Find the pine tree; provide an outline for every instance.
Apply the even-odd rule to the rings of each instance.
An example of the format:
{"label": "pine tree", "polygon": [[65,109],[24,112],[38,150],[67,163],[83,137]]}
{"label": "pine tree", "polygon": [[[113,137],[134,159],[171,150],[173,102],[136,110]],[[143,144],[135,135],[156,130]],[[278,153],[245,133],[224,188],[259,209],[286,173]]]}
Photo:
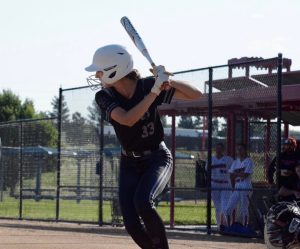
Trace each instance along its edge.
{"label": "pine tree", "polygon": [[[61,117],[61,121],[64,123],[68,123],[69,121],[69,116],[70,116],[69,112],[70,112],[66,102],[64,96],[62,96],[62,104]],[[58,117],[59,111],[59,98],[56,96],[54,96],[51,103],[52,107],[51,117]]]}

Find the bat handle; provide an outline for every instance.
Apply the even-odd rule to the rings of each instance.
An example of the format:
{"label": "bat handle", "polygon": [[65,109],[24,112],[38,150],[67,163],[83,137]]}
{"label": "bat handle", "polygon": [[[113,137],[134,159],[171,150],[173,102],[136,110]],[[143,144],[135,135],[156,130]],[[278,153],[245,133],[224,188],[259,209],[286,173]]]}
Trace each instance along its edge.
{"label": "bat handle", "polygon": [[[167,71],[164,73],[170,76],[174,76],[174,74],[170,72]],[[155,65],[153,62],[151,65],[154,69]],[[153,69],[150,69],[150,72],[153,73]]]}
{"label": "bat handle", "polygon": [[[174,76],[174,74],[170,72],[166,71],[165,73],[170,76]],[[156,67],[155,63],[153,61],[151,64],[152,68]],[[152,71],[152,73],[153,73],[153,72]]]}

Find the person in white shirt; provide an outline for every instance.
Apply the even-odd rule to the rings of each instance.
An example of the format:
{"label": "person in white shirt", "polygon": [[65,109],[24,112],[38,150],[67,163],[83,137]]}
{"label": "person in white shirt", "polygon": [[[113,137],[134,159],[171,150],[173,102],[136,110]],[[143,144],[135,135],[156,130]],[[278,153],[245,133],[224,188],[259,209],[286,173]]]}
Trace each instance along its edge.
{"label": "person in white shirt", "polygon": [[229,171],[231,180],[231,183],[233,190],[226,207],[227,223],[230,225],[236,221],[237,215],[237,208],[239,205],[239,217],[241,217],[241,221],[242,225],[247,226],[249,221],[249,199],[252,193],[252,189],[251,176],[253,173],[253,169],[254,165],[252,161],[247,152],[247,148],[245,144],[239,144],[237,147],[237,158],[232,164]]}
{"label": "person in white shirt", "polygon": [[224,143],[218,143],[215,148],[217,153],[212,157],[211,174],[211,194],[215,209],[216,219],[218,227],[223,226],[221,225],[226,225],[226,220],[225,209],[231,193],[231,187],[229,173],[229,169],[233,161],[231,157],[224,155]]}

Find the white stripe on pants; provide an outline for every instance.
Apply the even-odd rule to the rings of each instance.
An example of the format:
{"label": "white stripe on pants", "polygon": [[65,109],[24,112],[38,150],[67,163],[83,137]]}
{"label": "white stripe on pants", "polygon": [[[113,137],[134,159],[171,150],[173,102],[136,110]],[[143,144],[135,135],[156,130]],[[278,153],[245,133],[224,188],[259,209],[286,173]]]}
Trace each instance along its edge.
{"label": "white stripe on pants", "polygon": [[[236,221],[239,221],[235,219],[240,216],[241,218],[240,222],[245,226],[248,225],[249,215],[249,199],[252,195],[252,191],[251,191],[243,189],[238,190],[238,189],[233,191],[231,195],[227,204],[226,210],[225,212],[227,217],[230,217],[230,222],[231,224]],[[239,206],[239,214],[237,214],[237,209]]]}
{"label": "white stripe on pants", "polygon": [[227,216],[225,214],[228,201],[230,197],[231,193],[230,189],[230,185],[226,183],[213,183],[212,181],[212,194],[211,192],[213,202],[214,204],[216,216],[217,225],[219,226],[222,225],[227,225],[223,223],[227,221],[225,220],[221,221],[222,214],[223,216]]}

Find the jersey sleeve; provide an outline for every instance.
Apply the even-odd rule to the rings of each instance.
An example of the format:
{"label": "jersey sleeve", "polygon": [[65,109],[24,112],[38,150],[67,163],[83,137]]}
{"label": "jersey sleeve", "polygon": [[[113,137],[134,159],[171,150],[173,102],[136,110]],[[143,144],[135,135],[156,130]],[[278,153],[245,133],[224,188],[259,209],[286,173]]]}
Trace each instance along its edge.
{"label": "jersey sleeve", "polygon": [[96,102],[98,105],[101,111],[104,116],[104,119],[109,122],[111,122],[111,113],[113,110],[115,108],[119,106],[118,104],[110,94],[104,89],[96,93],[95,98]]}
{"label": "jersey sleeve", "polygon": [[[172,87],[167,92],[166,90],[162,91],[161,92],[156,99],[154,103],[157,105],[160,105],[164,103],[166,104],[170,104],[174,95],[176,89]],[[149,78],[145,78],[143,84],[144,82],[144,89],[146,94],[150,93],[153,86],[155,82],[155,78],[153,77],[147,77]]]}
{"label": "jersey sleeve", "polygon": [[249,158],[246,163],[246,167],[245,168],[244,173],[252,174],[253,173],[253,169],[254,165],[253,161]]}
{"label": "jersey sleeve", "polygon": [[166,104],[170,104],[174,95],[176,89],[172,87],[168,91],[164,90],[165,91],[161,91],[160,95],[157,97],[156,101],[157,105],[160,105],[164,103]]}
{"label": "jersey sleeve", "polygon": [[298,190],[298,186],[297,185],[298,181],[298,177],[294,175],[290,175],[292,176],[286,177],[288,179],[283,179],[285,180],[281,181],[281,186],[283,186],[288,189],[291,190]]}
{"label": "jersey sleeve", "polygon": [[229,170],[231,166],[234,161],[232,157],[228,156],[227,157],[227,161],[226,159],[227,163],[226,161],[227,167]]}
{"label": "jersey sleeve", "polygon": [[230,173],[234,173],[236,161],[233,161],[230,167],[228,172]]}

